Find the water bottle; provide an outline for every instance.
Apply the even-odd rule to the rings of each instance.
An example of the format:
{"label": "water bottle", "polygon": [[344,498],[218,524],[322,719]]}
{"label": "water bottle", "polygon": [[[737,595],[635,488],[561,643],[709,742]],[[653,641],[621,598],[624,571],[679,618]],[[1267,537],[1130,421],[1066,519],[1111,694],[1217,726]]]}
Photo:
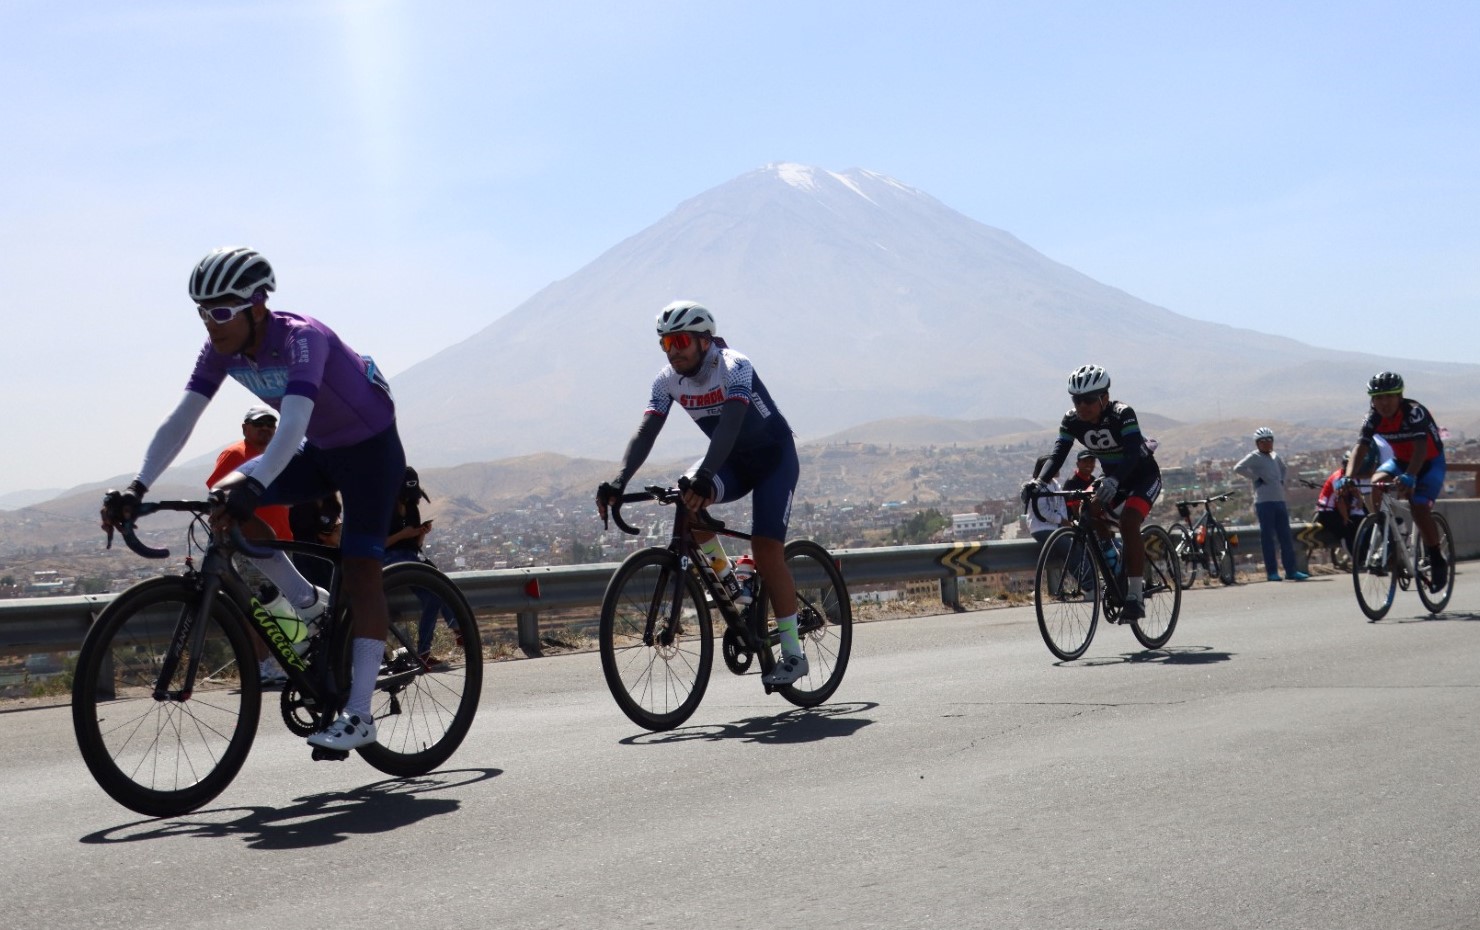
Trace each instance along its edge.
{"label": "water bottle", "polygon": [[751,554],[745,553],[735,561],[733,575],[737,581],[739,590],[734,599],[736,604],[743,607],[751,603],[754,595],[754,583],[755,565]]}
{"label": "water bottle", "polygon": [[1118,575],[1121,570],[1120,548],[1119,550],[1118,540],[1113,539],[1103,543],[1102,551],[1112,573]]}
{"label": "water bottle", "polygon": [[306,650],[307,641],[314,631],[314,625],[301,620],[291,602],[272,584],[262,586],[252,604],[254,618],[267,632],[269,639],[277,639],[272,634],[274,629],[300,656]]}

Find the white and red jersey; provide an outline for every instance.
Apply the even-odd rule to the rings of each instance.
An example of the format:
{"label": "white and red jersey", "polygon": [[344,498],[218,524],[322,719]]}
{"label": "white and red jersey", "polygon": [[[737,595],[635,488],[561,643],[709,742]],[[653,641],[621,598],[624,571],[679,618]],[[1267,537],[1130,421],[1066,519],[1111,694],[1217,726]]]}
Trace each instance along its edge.
{"label": "white and red jersey", "polygon": [[792,431],[747,357],[731,348],[713,342],[694,376],[683,376],[666,364],[656,377],[645,413],[665,417],[675,403],[686,411],[706,435],[712,435],[719,421],[721,409],[728,400],[740,400],[749,406],[731,458],[768,457],[775,449],[791,443]]}

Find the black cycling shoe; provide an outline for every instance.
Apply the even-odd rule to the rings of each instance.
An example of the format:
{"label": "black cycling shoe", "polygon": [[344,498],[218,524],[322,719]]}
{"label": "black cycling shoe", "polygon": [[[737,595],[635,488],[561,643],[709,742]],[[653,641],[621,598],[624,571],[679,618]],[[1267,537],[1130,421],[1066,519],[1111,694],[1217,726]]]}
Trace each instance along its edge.
{"label": "black cycling shoe", "polygon": [[1431,558],[1430,564],[1431,574],[1430,588],[1432,592],[1437,593],[1442,592],[1448,584],[1448,569],[1447,562],[1441,557],[1436,556]]}
{"label": "black cycling shoe", "polygon": [[1138,600],[1127,599],[1121,609],[1120,618],[1120,623],[1126,623],[1145,618],[1145,613],[1142,601]]}

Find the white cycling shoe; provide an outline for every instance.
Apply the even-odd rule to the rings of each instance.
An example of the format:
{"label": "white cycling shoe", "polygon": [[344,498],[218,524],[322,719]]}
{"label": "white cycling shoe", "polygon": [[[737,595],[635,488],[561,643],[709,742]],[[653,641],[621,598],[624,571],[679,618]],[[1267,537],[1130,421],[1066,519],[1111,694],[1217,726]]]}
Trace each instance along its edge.
{"label": "white cycling shoe", "polygon": [[763,682],[768,685],[788,685],[807,675],[809,671],[806,655],[784,655],[771,672],[762,677]]}
{"label": "white cycling shoe", "polygon": [[331,750],[351,750],[375,742],[377,737],[374,721],[365,721],[359,716],[342,711],[334,722],[325,730],[315,732],[307,737],[307,741],[310,745]]}

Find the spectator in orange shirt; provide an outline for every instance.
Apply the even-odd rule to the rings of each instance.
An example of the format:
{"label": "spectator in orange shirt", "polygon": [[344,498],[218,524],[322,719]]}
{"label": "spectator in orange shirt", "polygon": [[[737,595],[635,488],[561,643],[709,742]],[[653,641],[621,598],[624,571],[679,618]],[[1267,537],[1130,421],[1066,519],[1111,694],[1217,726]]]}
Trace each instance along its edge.
{"label": "spectator in orange shirt", "polygon": [[[268,406],[259,404],[247,409],[242,425],[243,439],[227,447],[219,454],[214,469],[206,481],[208,490],[243,463],[262,454],[275,433],[278,420],[277,412]],[[278,539],[293,539],[289,516],[289,508],[283,504],[257,508],[253,514],[266,525]],[[258,637],[251,637],[259,664],[260,679],[263,685],[276,685],[286,682],[286,676],[276,659],[269,657],[266,647]]]}

